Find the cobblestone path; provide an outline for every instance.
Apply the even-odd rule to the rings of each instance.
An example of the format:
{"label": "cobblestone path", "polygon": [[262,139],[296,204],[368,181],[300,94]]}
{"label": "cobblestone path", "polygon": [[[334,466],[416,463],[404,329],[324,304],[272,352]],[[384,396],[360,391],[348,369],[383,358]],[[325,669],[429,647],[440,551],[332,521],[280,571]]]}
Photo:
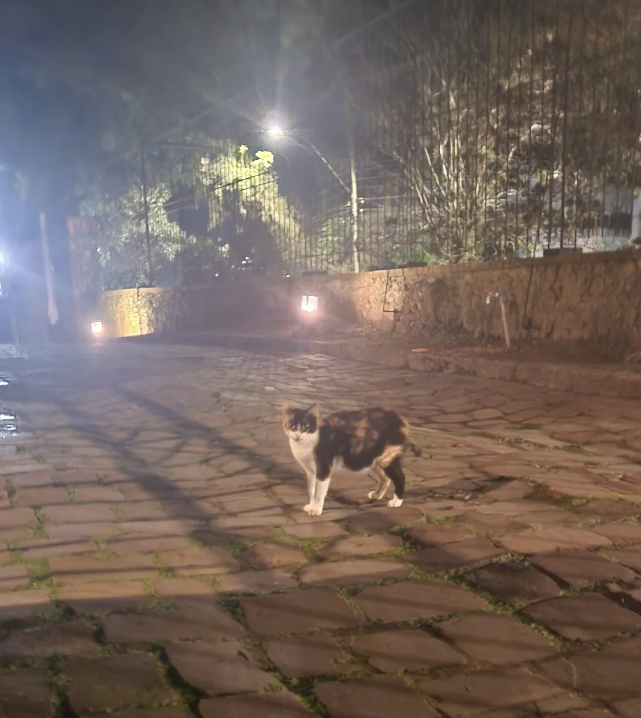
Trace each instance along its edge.
{"label": "cobblestone path", "polygon": [[[520,385],[368,367],[321,356],[271,356],[175,345],[122,343],[76,351],[60,350],[26,356],[6,351],[0,360],[0,714],[6,718],[80,717],[105,718],[302,718],[316,714],[338,718],[516,718],[536,716],[563,718],[639,718],[641,709],[641,404],[559,394]],[[304,514],[305,484],[280,427],[278,405],[282,399],[301,404],[319,401],[323,411],[384,403],[410,418],[424,457],[407,460],[409,490],[402,509],[367,503],[368,478],[346,474],[335,478],[323,516],[313,519]]]}

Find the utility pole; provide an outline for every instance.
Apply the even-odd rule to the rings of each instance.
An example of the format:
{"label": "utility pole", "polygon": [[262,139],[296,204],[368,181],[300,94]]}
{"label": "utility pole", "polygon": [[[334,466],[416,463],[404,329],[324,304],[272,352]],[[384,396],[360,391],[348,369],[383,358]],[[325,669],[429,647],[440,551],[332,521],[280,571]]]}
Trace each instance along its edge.
{"label": "utility pole", "polygon": [[[359,238],[359,217],[360,213],[357,172],[353,126],[349,109],[347,109],[348,123],[347,136],[348,150],[350,165],[350,180],[349,184],[344,180],[318,148],[306,137],[293,134],[288,136],[299,144],[312,150],[326,166],[333,176],[350,197],[351,235],[351,244],[354,273],[360,273],[360,263],[358,246]],[[266,133],[275,138],[288,135],[280,126],[274,125]]]}
{"label": "utility pole", "polygon": [[151,244],[149,215],[148,188],[145,153],[145,142],[141,140],[140,145],[141,167],[141,175],[143,195],[143,200],[145,223],[145,231],[146,247],[148,270],[148,283],[150,287],[153,286],[153,278],[152,261]]}
{"label": "utility pole", "polygon": [[351,190],[350,198],[351,212],[351,239],[354,273],[360,273],[360,266],[358,245],[359,241],[359,209],[358,186],[354,143],[353,128],[350,122],[350,127],[348,133],[350,168]]}

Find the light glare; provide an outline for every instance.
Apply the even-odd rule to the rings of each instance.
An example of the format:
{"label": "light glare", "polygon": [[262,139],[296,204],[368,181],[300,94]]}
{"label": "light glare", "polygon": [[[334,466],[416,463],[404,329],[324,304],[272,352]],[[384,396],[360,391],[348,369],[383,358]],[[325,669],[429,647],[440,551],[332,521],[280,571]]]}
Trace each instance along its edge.
{"label": "light glare", "polygon": [[103,331],[103,325],[101,321],[95,321],[91,322],[91,330],[93,334],[101,334]]}
{"label": "light glare", "polygon": [[273,125],[268,128],[267,132],[270,136],[274,137],[283,136],[284,132],[283,128],[277,125]]}
{"label": "light glare", "polygon": [[310,295],[303,295],[301,298],[301,309],[306,312],[312,313],[318,311],[318,296]]}

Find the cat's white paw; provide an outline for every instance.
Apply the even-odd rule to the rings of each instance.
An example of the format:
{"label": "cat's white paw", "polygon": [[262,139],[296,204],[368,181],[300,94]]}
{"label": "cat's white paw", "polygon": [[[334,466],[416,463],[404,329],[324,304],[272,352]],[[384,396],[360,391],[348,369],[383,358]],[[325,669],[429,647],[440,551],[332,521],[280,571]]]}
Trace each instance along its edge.
{"label": "cat's white paw", "polygon": [[309,503],[303,507],[303,511],[309,514],[313,504]]}
{"label": "cat's white paw", "polygon": [[378,491],[376,490],[372,491],[370,491],[367,495],[368,499],[370,500],[374,500],[378,498]]}
{"label": "cat's white paw", "polygon": [[392,508],[396,508],[401,506],[403,502],[403,499],[400,499],[395,496],[393,498],[388,501],[388,507]]}
{"label": "cat's white paw", "polygon": [[324,508],[315,504],[310,503],[304,507],[305,512],[310,516],[320,516]]}

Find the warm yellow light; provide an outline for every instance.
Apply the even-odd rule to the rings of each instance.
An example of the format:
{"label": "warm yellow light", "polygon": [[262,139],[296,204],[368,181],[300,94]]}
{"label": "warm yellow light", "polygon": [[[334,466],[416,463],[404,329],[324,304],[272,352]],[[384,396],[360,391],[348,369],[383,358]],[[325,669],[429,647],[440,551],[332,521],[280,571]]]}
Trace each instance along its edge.
{"label": "warm yellow light", "polygon": [[93,334],[101,334],[103,331],[103,325],[101,321],[92,321],[91,324],[91,330]]}
{"label": "warm yellow light", "polygon": [[318,311],[318,296],[310,295],[303,295],[301,299],[301,309],[306,312],[310,312],[310,313]]}

